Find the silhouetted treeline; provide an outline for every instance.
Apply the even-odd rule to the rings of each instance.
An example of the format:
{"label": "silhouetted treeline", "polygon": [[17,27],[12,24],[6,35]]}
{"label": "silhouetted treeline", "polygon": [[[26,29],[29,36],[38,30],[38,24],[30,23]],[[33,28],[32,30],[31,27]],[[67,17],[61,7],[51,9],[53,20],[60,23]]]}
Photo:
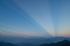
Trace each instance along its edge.
{"label": "silhouetted treeline", "polygon": [[56,43],[54,43],[46,44],[48,43],[40,45],[41,46],[70,46],[70,41],[66,40],[62,41]]}

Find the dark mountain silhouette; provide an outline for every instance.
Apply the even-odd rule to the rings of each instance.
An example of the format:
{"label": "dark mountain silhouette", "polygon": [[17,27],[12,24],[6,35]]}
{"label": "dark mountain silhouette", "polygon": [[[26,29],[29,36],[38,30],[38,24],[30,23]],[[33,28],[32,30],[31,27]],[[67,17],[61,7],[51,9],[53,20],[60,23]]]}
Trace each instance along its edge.
{"label": "dark mountain silhouette", "polygon": [[35,45],[31,43],[25,43],[27,42],[18,44],[20,46],[35,46]]}
{"label": "dark mountain silhouette", "polygon": [[2,46],[1,44],[0,46]]}
{"label": "dark mountain silhouette", "polygon": [[[68,37],[58,37],[46,38],[29,38],[17,37],[9,37],[11,38],[7,37],[6,38],[4,37],[1,38],[0,36],[0,40],[5,42],[9,42],[15,44],[17,44],[22,43],[22,44],[26,42],[28,43],[40,45],[46,43],[53,43],[51,42],[55,43],[61,41],[65,39],[70,40],[70,38]],[[41,43],[41,41],[42,41],[42,42]]]}
{"label": "dark mountain silhouette", "polygon": [[33,44],[29,43],[25,43],[18,45],[13,44],[8,42],[0,42],[0,46],[36,46]]}
{"label": "dark mountain silhouette", "polygon": [[20,46],[35,46],[35,45],[28,43],[29,44],[24,44]]}
{"label": "dark mountain silhouette", "polygon": [[56,43],[53,43],[47,44],[48,43],[40,45],[41,46],[70,46],[70,41],[66,40],[61,41]]}
{"label": "dark mountain silhouette", "polygon": [[66,39],[70,41],[70,38],[66,37],[52,37],[54,38],[50,38],[45,40],[47,44],[48,43],[52,43],[53,42],[54,43],[65,40]]}
{"label": "dark mountain silhouette", "polygon": [[0,42],[0,46],[18,46],[11,43],[5,42],[4,42]]}
{"label": "dark mountain silhouette", "polygon": [[[67,37],[53,37],[53,38],[30,38],[30,39],[25,39],[23,40],[23,39],[21,39],[23,42],[20,42],[19,38],[18,40],[15,39],[13,38],[14,40],[16,40],[17,43],[14,43],[14,42],[8,42],[9,40],[7,41],[4,40],[4,42],[0,41],[0,46],[17,46],[18,45],[18,46],[39,46],[40,45],[40,46],[64,46],[65,44],[67,46],[70,44],[70,38],[67,38]],[[67,40],[64,40],[64,39],[67,39]],[[19,43],[17,41],[19,41]],[[60,43],[59,41],[61,41]],[[47,43],[46,45],[45,43]],[[11,41],[12,41],[12,40]],[[63,40],[64,40],[64,41]],[[69,40],[69,41],[68,41]],[[12,43],[13,43],[13,44]],[[50,44],[51,43],[51,44]]]}
{"label": "dark mountain silhouette", "polygon": [[15,43],[21,45],[29,43],[32,44],[37,45],[35,46],[47,43],[49,44],[50,43],[55,43],[61,41],[63,41],[65,39],[70,40],[70,38],[66,37],[55,37],[51,38],[36,38],[32,39],[34,38],[23,40],[21,41],[23,42]]}

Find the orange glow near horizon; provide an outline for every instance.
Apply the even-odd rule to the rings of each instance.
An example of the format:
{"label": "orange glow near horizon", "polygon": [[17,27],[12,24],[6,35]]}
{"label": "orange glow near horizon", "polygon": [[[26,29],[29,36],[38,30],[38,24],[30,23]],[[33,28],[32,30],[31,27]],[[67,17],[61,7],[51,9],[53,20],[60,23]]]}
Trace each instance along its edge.
{"label": "orange glow near horizon", "polygon": [[1,30],[0,32],[2,32]]}

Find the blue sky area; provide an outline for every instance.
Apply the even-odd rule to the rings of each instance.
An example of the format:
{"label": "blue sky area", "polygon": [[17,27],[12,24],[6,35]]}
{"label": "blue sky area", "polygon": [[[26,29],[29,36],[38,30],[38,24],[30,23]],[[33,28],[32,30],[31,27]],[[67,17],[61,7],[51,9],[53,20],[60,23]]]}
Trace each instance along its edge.
{"label": "blue sky area", "polygon": [[15,37],[13,36],[18,37],[16,36],[21,37],[27,38],[34,37],[48,37],[46,38],[51,37],[60,37],[58,36],[66,37],[70,37],[70,0],[0,0],[0,36],[6,36],[4,37],[8,36],[12,36]]}

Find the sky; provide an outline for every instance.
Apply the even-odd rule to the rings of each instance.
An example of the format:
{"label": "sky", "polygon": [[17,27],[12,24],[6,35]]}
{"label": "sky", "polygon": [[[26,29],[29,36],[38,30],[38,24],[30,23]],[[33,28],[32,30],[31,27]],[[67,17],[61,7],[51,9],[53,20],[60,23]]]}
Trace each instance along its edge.
{"label": "sky", "polygon": [[20,37],[28,38],[35,37],[47,37],[45,38],[52,37],[60,37],[58,36],[65,37],[70,37],[70,0],[0,0],[0,36],[7,37],[5,36]]}

